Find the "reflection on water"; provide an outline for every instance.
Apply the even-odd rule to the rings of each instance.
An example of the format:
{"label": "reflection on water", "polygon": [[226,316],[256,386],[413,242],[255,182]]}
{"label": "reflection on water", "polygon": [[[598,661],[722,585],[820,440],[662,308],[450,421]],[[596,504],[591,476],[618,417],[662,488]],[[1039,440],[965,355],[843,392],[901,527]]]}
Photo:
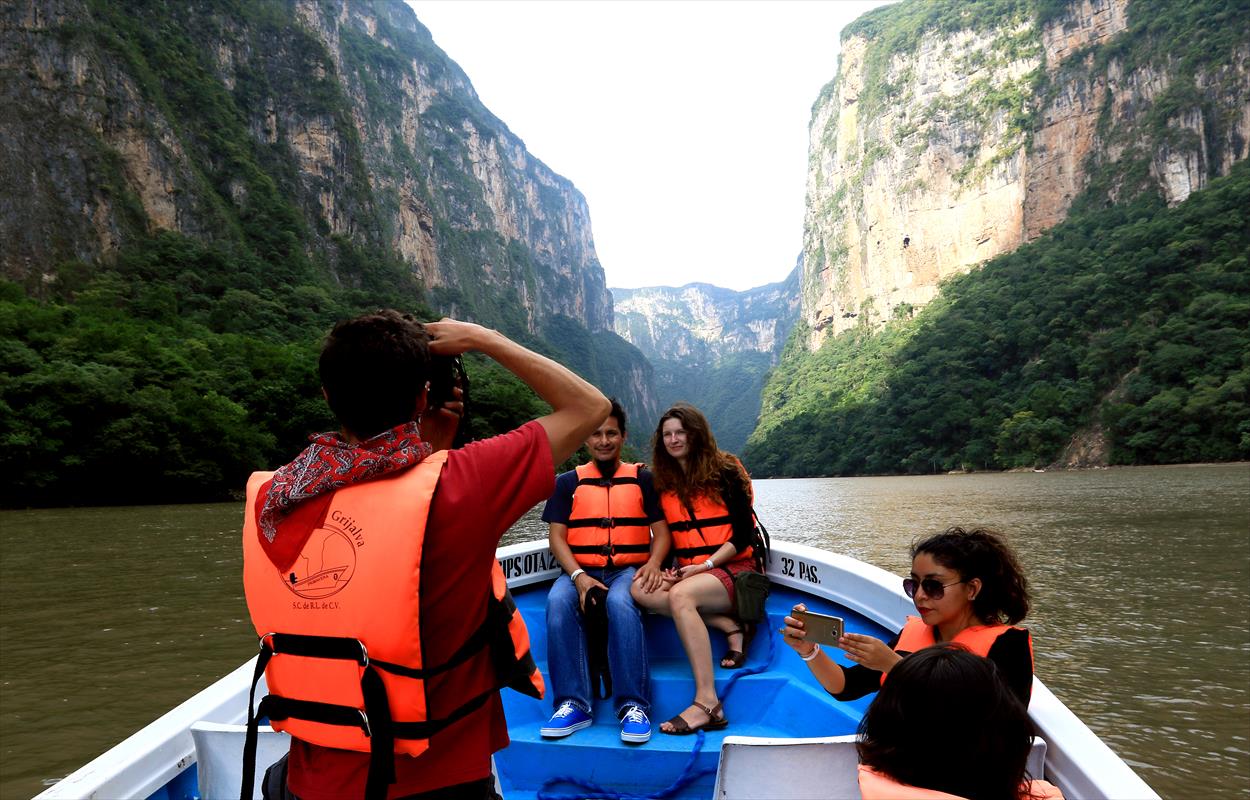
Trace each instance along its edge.
{"label": "reflection on water", "polygon": [[[1249,796],[1250,769],[1250,465],[954,476],[757,481],[757,511],[774,536],[843,552],[901,575],[908,569],[907,546],[914,538],[951,524],[987,524],[1008,532],[1031,579],[1036,606],[1027,623],[1034,633],[1038,675],[1164,797]],[[240,504],[2,512],[0,522],[0,798],[27,797],[41,790],[43,782],[68,773],[250,657],[255,650],[240,583]],[[545,537],[537,508],[511,530],[504,543]]]}

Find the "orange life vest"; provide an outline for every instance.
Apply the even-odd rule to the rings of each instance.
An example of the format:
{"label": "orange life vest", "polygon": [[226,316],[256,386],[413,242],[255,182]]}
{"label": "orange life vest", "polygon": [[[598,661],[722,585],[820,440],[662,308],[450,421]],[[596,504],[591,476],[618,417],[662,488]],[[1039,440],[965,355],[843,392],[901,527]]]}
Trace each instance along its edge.
{"label": "orange life vest", "polygon": [[646,563],[649,557],[651,537],[650,524],[645,515],[643,496],[638,477],[640,464],[619,463],[612,478],[605,478],[593,462],[576,467],[577,483],[568,524],[568,544],[579,565],[586,567],[620,566]]}
{"label": "orange life vest", "polygon": [[[423,545],[430,503],[448,453],[440,450],[403,472],[339,489],[333,495],[322,520],[291,567],[281,574],[260,546],[256,498],[273,473],[256,473],[249,479],[243,538],[245,592],[252,620],[262,645],[255,678],[264,672],[270,693],[261,703],[255,717],[268,716],[274,728],[324,747],[373,752],[369,785],[374,786],[374,766],[386,772],[386,783],[393,782],[393,752],[417,756],[427,749],[430,736],[484,704],[500,686],[510,686],[538,698],[543,694],[543,681],[530,654],[528,633],[507,588],[499,562],[494,563],[486,619],[455,631],[422,632],[419,595]],[[425,679],[466,663],[485,648],[490,650],[498,685],[475,697],[468,698],[444,719],[428,720]],[[424,635],[466,637],[449,662],[431,666],[423,660],[421,642]],[[249,699],[249,728],[255,724]]]}
{"label": "orange life vest", "polygon": [[[693,517],[675,492],[668,491],[661,494],[661,505],[673,538],[673,551],[678,567],[704,562],[733,536],[732,519],[721,499],[702,494],[692,499]],[[749,562],[753,557],[753,549],[749,546],[734,556],[729,563]]]}
{"label": "orange life vest", "polygon": [[[959,632],[952,640],[965,646],[972,652],[983,657],[988,657],[989,651],[1002,633],[1016,626],[998,624],[970,626]],[[898,652],[912,653],[936,644],[933,628],[925,623],[918,617],[908,616],[894,649]],[[888,673],[883,672],[881,682],[883,686]],[[1030,656],[1032,659],[1032,641],[1029,637]]]}
{"label": "orange life vest", "polygon": [[[858,781],[863,800],[963,800],[963,797],[936,790],[926,789],[901,783],[861,763],[858,768]],[[1031,780],[1024,788],[1020,796],[1022,800],[1027,796],[1037,800],[1063,800],[1063,796],[1059,788],[1043,780]]]}

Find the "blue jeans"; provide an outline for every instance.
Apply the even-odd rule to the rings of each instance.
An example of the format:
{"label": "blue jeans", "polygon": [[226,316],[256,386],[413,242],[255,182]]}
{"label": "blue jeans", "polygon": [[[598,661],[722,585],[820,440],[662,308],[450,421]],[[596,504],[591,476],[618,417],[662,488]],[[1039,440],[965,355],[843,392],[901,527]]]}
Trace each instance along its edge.
{"label": "blue jeans", "polygon": [[[641,611],[629,594],[636,569],[631,566],[622,568],[590,568],[585,571],[608,587],[607,605],[608,619],[608,657],[615,706],[618,716],[626,705],[636,705],[648,712],[650,707],[649,674]],[[563,574],[554,583],[547,599],[547,654],[554,708],[566,701],[571,701],[588,713],[593,713],[586,641],[577,589],[567,575]]]}

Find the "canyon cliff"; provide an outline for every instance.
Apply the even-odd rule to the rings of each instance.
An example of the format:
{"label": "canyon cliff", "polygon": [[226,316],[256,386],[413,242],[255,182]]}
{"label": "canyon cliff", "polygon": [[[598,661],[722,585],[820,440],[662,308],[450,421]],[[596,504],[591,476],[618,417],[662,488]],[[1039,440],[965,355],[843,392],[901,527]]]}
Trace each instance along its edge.
{"label": "canyon cliff", "polygon": [[[873,11],[844,30],[838,73],[813,106],[802,283],[802,314],[809,350],[848,328],[909,316],[936,297],[941,281],[1034,240],[1066,217],[1075,199],[1090,190],[1101,202],[1117,202],[1147,191],[1159,192],[1173,207],[1222,174],[1250,151],[1250,41],[1234,41],[1227,58],[1213,61],[1150,45],[1160,29],[1220,25],[1220,20],[1192,18],[1210,11],[1126,0],[1077,0],[1067,3],[902,3]],[[1232,4],[1211,4],[1228,16],[1226,25],[1245,27]]]}
{"label": "canyon cliff", "polygon": [[[707,415],[721,448],[740,453],[758,417],[760,390],[769,369],[775,364],[798,316],[798,266],[784,281],[740,292],[697,282],[680,287],[651,287],[635,289],[613,288],[615,331],[637,347],[655,367],[655,390],[661,409],[679,400],[694,403]],[[645,443],[645,437],[635,437],[635,447]]]}
{"label": "canyon cliff", "polygon": [[647,362],[612,334],[612,303],[594,247],[589,212],[583,194],[527,151],[524,143],[480,102],[466,74],[442,51],[405,3],[358,0],[288,0],[254,4],[211,1],[114,3],[103,0],[19,0],[0,9],[0,101],[6,110],[0,121],[0,241],[0,276],[24,286],[33,297],[57,286],[67,263],[107,263],[131,244],[169,233],[250,251],[266,261],[308,262],[311,277],[348,290],[369,282],[361,254],[399,266],[435,311],[476,320],[556,347],[570,320],[581,337],[614,354],[595,378],[650,411],[654,406]]}
{"label": "canyon cliff", "polygon": [[815,101],[811,123],[799,321],[763,391],[759,420],[745,451],[755,475],[830,475],[1232,460],[1250,457],[1250,370],[1243,357],[1250,345],[1250,228],[1245,217],[1250,132],[1250,10],[1244,2],[1139,0],[907,0],[867,13],[843,30],[838,73]]}

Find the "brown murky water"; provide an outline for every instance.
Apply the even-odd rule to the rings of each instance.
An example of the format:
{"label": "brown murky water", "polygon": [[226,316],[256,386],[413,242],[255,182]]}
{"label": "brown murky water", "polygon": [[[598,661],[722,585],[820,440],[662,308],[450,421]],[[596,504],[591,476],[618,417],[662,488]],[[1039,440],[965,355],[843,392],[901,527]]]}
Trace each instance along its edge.
{"label": "brown murky water", "polygon": [[[955,523],[993,525],[1010,534],[1032,581],[1036,608],[1027,623],[1033,631],[1039,677],[1166,798],[1250,796],[1250,465],[898,478],[819,479],[756,482],[757,510],[773,535],[847,553],[900,574],[907,570],[906,546],[918,535]],[[240,584],[240,504],[0,512],[0,799],[30,797],[240,664],[255,651]],[[504,541],[525,540],[546,535],[533,512]]]}

